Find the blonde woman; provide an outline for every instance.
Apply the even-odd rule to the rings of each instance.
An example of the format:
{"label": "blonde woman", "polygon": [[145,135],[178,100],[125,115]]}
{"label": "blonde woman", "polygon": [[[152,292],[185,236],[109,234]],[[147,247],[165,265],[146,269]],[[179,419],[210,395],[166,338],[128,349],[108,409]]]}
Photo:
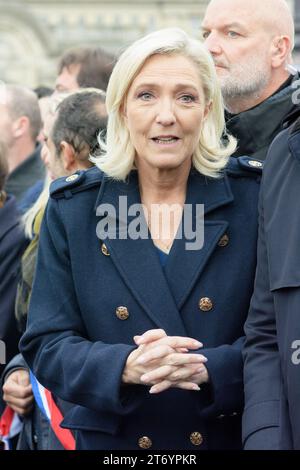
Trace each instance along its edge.
{"label": "blonde woman", "polygon": [[229,135],[223,145],[224,119],[222,100],[213,62],[202,45],[179,29],[167,29],[150,34],[136,42],[125,51],[116,64],[108,86],[106,103],[109,114],[107,137],[102,156],[94,159],[97,167],[54,182],[42,227],[36,280],[33,291],[27,330],[21,341],[22,352],[40,382],[58,396],[75,404],[61,425],[75,431],[77,449],[237,449],[241,447],[240,418],[243,402],[242,364],[241,349],[244,324],[252,291],[256,259],[257,201],[261,168],[259,162],[244,158],[229,160],[237,144]]}

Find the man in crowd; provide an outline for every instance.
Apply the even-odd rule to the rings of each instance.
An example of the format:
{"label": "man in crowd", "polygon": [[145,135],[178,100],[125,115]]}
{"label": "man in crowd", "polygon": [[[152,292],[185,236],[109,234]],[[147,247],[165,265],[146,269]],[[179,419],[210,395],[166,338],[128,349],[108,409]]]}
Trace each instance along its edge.
{"label": "man in crowd", "polygon": [[266,161],[261,188],[260,205],[260,223],[258,245],[258,259],[255,288],[245,329],[246,333],[246,341],[244,350],[245,366],[245,409],[243,419],[243,435],[244,445],[247,450],[257,449],[262,450],[300,450],[300,408],[299,404],[300,380],[300,252],[299,247],[300,227],[299,192],[300,184],[300,117],[292,126],[281,133],[271,145]]}
{"label": "man in crowd", "polygon": [[83,89],[72,94],[64,99],[58,106],[57,114],[50,132],[44,131],[44,139],[47,150],[45,153],[44,162],[52,179],[71,174],[77,170],[90,168],[92,164],[89,160],[89,156],[98,150],[98,133],[106,129],[107,121],[107,116],[105,104],[105,93],[101,92],[96,89]]}
{"label": "man in crowd", "polygon": [[[97,152],[98,148],[97,136],[101,131],[106,129],[107,121],[107,115],[105,105],[105,95],[98,90],[86,89],[74,93],[67,97],[59,104],[56,116],[47,123],[44,130],[44,146],[43,151],[45,163],[52,179],[72,174],[77,170],[87,169],[92,165],[89,159],[91,153]],[[3,399],[17,413],[26,418],[19,445],[20,449],[36,449],[40,450],[47,449],[61,449],[61,445],[57,440],[36,409],[31,416],[33,395],[29,382],[29,375],[25,361],[19,353],[7,366],[4,373]],[[27,315],[31,290],[32,285],[22,293],[22,283],[19,287],[21,304],[17,306],[19,324],[26,324],[26,318],[20,318]],[[35,243],[35,250],[37,246],[38,232],[28,250],[32,249],[32,244]],[[29,269],[28,263],[23,263],[23,275],[25,269]],[[60,403],[62,407],[69,406],[64,403]],[[35,441],[32,439],[35,434]]]}
{"label": "man in crowd", "polygon": [[40,158],[40,154],[41,146],[36,142],[42,125],[40,111],[37,97],[34,92],[22,86],[10,85],[6,85],[1,89],[0,106],[0,140],[7,148],[7,158],[9,169],[5,190],[9,193],[13,194],[19,203],[27,189],[34,185],[38,180],[44,178],[45,172],[43,164]]}
{"label": "man in crowd", "polygon": [[220,81],[226,110],[228,132],[238,138],[238,148],[235,156],[248,155],[255,159],[264,160],[269,146],[273,139],[284,127],[284,123],[291,123],[299,113],[297,106],[293,103],[292,96],[295,91],[295,81],[299,79],[297,72],[291,65],[292,59],[291,55],[294,45],[294,28],[293,17],[285,0],[210,0],[202,25],[203,35],[206,46],[212,55]]}
{"label": "man in crowd", "polygon": [[[5,192],[4,188],[6,179],[8,174],[7,150],[3,143],[0,142],[0,331],[1,351],[5,345],[5,358],[1,353],[0,361],[0,375],[3,368],[3,362],[9,361],[18,351],[17,345],[20,335],[17,328],[17,324],[14,313],[16,293],[21,257],[26,247],[26,243],[25,236],[20,223],[20,217],[18,213],[15,198]],[[0,403],[0,415],[1,413],[1,401]]]}
{"label": "man in crowd", "polygon": [[55,88],[57,92],[68,92],[77,90],[79,88],[84,88],[91,87],[100,89],[105,91],[115,62],[114,56],[105,51],[100,48],[80,47],[82,48],[75,48],[68,51],[63,55],[59,63],[58,70],[58,76],[56,80]]}

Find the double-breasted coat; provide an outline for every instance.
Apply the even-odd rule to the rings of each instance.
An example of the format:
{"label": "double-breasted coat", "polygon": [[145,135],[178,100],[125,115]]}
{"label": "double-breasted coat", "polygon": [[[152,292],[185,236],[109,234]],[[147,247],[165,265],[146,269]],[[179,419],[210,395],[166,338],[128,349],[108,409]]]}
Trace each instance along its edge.
{"label": "double-breasted coat", "polygon": [[[140,201],[137,172],[132,172],[127,183],[109,180],[96,168],[53,183],[49,202],[42,225],[36,275],[31,301],[27,330],[21,341],[21,352],[40,382],[57,396],[75,404],[66,415],[62,425],[75,431],[77,449],[235,449],[241,447],[241,413],[243,405],[242,355],[243,329],[253,288],[256,260],[257,220],[257,203],[262,163],[244,157],[232,159],[222,178],[211,180],[192,170],[188,181],[186,204],[205,204],[204,247],[197,251],[186,250],[186,240],[176,238],[164,268],[151,239],[101,239],[96,210],[100,204],[110,204],[119,209],[119,196],[126,196],[128,207]],[[190,336],[201,341],[205,347],[198,351],[208,358],[207,366],[211,383],[203,386],[199,392],[173,389],[151,396],[147,385],[122,385],[122,373],[128,356],[135,348],[133,337],[154,328],[163,328],[168,335]]]}
{"label": "double-breasted coat", "polygon": [[246,326],[247,339],[244,350],[245,362],[245,387],[246,405],[243,420],[243,436],[245,449],[283,450],[300,449],[300,271],[300,221],[299,198],[300,176],[300,119],[294,125],[280,134],[270,147],[265,166],[259,207],[260,219],[257,274],[255,284],[255,289]]}

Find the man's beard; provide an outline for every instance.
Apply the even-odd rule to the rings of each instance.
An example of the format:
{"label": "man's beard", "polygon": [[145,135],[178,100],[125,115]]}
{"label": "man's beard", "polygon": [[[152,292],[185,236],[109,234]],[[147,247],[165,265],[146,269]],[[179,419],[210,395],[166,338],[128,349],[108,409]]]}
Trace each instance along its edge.
{"label": "man's beard", "polygon": [[246,63],[232,65],[231,67],[226,70],[226,76],[219,76],[225,107],[228,102],[229,109],[234,100],[245,99],[253,97],[258,98],[262,93],[270,81],[271,77],[271,73],[267,66],[267,61],[261,60],[263,59],[252,56]]}

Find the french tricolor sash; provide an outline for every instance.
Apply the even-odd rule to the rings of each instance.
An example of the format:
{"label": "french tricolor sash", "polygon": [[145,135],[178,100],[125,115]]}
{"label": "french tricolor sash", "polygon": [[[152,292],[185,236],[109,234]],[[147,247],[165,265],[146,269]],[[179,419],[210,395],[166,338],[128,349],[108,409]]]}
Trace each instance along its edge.
{"label": "french tricolor sash", "polygon": [[4,445],[4,450],[12,450],[11,439],[20,433],[22,426],[22,422],[17,413],[13,409],[8,406],[6,406],[3,413],[0,418],[0,439]]}
{"label": "french tricolor sash", "polygon": [[34,375],[30,371],[30,378],[32,386],[33,393],[37,404],[40,410],[49,422],[52,429],[54,433],[66,451],[67,450],[75,450],[75,440],[73,435],[70,430],[61,428],[60,425],[63,419],[63,415],[57,406],[50,391],[46,389],[39,383]]}

